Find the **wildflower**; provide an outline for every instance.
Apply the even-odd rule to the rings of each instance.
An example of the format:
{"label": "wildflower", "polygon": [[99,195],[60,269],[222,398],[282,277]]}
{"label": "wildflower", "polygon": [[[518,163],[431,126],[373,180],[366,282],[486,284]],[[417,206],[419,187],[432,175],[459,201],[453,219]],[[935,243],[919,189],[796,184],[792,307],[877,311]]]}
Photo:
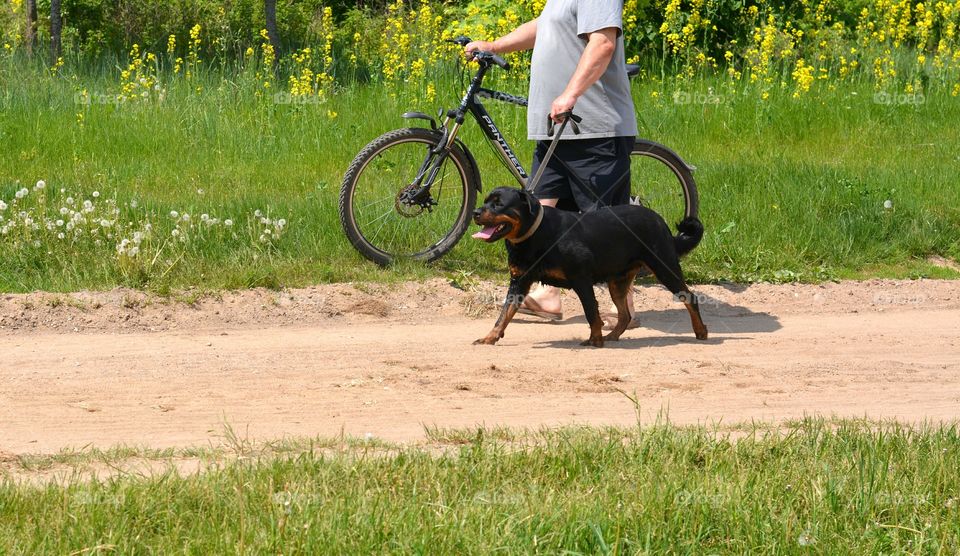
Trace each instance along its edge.
{"label": "wildflower", "polygon": [[28,194],[28,190],[25,188],[19,190],[15,193],[15,197],[18,199],[22,199],[23,198]]}
{"label": "wildflower", "polygon": [[285,219],[280,219],[276,221],[276,223],[277,227],[281,229],[284,227],[285,227],[286,223],[287,223]]}
{"label": "wildflower", "polygon": [[[86,212],[92,212],[93,210],[93,205],[91,201],[87,200],[86,199],[83,203],[83,210]],[[66,209],[62,209],[60,210],[64,210]]]}
{"label": "wildflower", "polygon": [[36,184],[35,189],[37,190],[41,190],[45,188],[46,184],[44,180],[39,180]]}
{"label": "wildflower", "polygon": [[184,213],[181,218],[181,220],[185,222],[189,222],[191,220],[191,216],[187,213]]}
{"label": "wildflower", "polygon": [[180,234],[180,230],[175,228],[171,231],[171,235],[174,237],[178,237]]}
{"label": "wildflower", "polygon": [[887,210],[889,210],[893,208],[893,204],[891,200],[888,199],[883,202],[883,208]]}
{"label": "wildflower", "polygon": [[228,227],[229,227],[233,226],[233,222],[232,219],[225,219],[224,221],[224,225]]}
{"label": "wildflower", "polygon": [[3,211],[7,209],[8,207],[8,205],[4,202],[1,199],[0,201],[0,211]]}
{"label": "wildflower", "polygon": [[55,223],[57,227],[61,227],[64,225],[64,221],[62,219],[58,219]]}
{"label": "wildflower", "polygon": [[57,234],[57,238],[62,240],[63,239],[65,238],[65,234],[62,232],[61,232]]}
{"label": "wildflower", "polygon": [[113,223],[108,220],[104,219],[101,219],[99,225],[103,228],[109,228],[112,224]]}
{"label": "wildflower", "polygon": [[67,197],[65,201],[68,204],[66,205],[71,205],[71,206],[75,204],[75,201],[73,197]]}
{"label": "wildflower", "polygon": [[94,191],[92,194],[92,195],[94,198],[98,198],[100,195],[101,194],[97,191]]}
{"label": "wildflower", "polygon": [[816,541],[812,534],[809,530],[805,530],[798,537],[797,541],[800,546],[809,546],[815,544]]}
{"label": "wildflower", "polygon": [[175,219],[179,218],[179,214],[177,211],[173,210],[170,213],[170,217]]}

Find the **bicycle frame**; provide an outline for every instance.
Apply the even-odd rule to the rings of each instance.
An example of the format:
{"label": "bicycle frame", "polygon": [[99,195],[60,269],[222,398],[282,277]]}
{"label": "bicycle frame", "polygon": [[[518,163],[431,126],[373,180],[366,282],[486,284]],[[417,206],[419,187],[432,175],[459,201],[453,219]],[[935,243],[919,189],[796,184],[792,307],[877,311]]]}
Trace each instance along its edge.
{"label": "bicycle frame", "polygon": [[424,191],[428,192],[440,169],[445,153],[449,151],[455,143],[460,129],[468,112],[477,121],[484,133],[491,141],[497,152],[522,188],[527,184],[528,174],[511,147],[480,100],[487,98],[525,107],[529,104],[526,98],[482,87],[482,83],[486,73],[492,65],[488,62],[481,62],[479,69],[471,81],[458,107],[448,112],[440,128],[443,134],[436,149],[432,150],[422,165],[413,183],[420,186],[411,198],[421,198]]}

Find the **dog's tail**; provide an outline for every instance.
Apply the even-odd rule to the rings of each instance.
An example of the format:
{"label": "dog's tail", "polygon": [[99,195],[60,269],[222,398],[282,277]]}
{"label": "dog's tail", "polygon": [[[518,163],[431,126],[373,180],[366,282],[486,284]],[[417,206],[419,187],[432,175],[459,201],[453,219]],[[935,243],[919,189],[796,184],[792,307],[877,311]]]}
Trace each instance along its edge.
{"label": "dog's tail", "polygon": [[678,256],[682,256],[693,250],[701,242],[704,232],[704,228],[700,220],[695,217],[687,217],[677,224],[678,233],[674,238],[675,246]]}

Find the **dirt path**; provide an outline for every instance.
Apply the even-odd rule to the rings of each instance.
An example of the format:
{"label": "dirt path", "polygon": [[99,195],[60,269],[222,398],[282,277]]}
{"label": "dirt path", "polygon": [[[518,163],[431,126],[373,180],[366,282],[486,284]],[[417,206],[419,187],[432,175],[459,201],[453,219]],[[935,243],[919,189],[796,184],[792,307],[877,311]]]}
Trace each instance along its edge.
{"label": "dirt path", "polygon": [[660,288],[641,286],[637,305],[644,325],[603,349],[579,347],[588,330],[574,297],[567,297],[568,319],[556,325],[516,319],[498,346],[472,346],[471,341],[485,334],[493,323],[491,304],[503,291],[491,284],[473,283],[460,290],[440,279],[422,284],[324,286],[284,292],[250,291],[183,301],[165,301],[122,290],[96,294],[5,296],[0,304],[0,453],[48,453],[68,446],[142,444],[159,447],[204,444],[216,440],[226,421],[239,433],[259,440],[294,435],[368,434],[390,440],[422,439],[425,424],[457,428],[476,424],[538,427],[564,423],[629,424],[635,422],[634,407],[619,390],[637,394],[645,421],[665,408],[674,422],[778,420],[812,414],[946,420],[960,418],[960,281],[879,281],[813,285],[699,286],[710,341],[694,340],[686,313]]}

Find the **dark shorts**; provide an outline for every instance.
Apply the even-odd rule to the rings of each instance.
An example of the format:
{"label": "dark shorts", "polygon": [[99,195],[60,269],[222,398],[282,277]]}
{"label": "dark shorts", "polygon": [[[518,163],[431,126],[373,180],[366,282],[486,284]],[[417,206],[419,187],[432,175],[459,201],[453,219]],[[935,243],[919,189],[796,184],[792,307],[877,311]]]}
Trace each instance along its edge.
{"label": "dark shorts", "polygon": [[[558,144],[534,192],[538,199],[559,199],[558,208],[568,208],[588,212],[604,206],[628,204],[630,195],[630,154],[635,143],[635,136],[609,138],[561,140]],[[537,141],[530,176],[536,175],[542,158],[548,150],[550,141]]]}

